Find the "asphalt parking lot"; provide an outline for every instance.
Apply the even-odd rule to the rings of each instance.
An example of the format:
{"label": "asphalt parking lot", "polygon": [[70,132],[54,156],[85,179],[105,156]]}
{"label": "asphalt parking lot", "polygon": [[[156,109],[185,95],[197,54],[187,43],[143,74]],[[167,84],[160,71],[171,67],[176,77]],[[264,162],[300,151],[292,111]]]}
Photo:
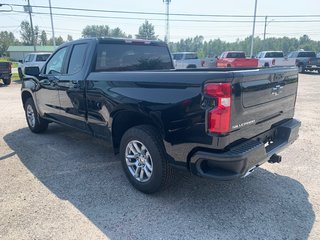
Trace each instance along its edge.
{"label": "asphalt parking lot", "polygon": [[92,137],[55,124],[50,125],[48,131],[44,134],[37,135],[30,132],[27,127],[20,99],[20,84],[15,82],[8,86],[0,86],[0,102],[1,106],[0,123],[0,239],[300,239],[319,239],[320,231],[320,74],[302,74],[300,78],[296,112],[296,117],[302,121],[300,137],[296,142],[282,153],[283,159],[281,164],[266,164],[247,178],[231,182],[216,182],[180,173],[173,185],[164,191],[153,195],[146,195],[137,191],[128,183],[122,170],[118,158],[114,156],[110,145]]}

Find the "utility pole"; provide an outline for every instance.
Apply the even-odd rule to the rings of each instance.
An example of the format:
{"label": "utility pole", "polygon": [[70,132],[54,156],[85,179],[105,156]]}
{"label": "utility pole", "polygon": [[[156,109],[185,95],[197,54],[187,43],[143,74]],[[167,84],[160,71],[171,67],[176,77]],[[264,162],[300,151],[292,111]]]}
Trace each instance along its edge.
{"label": "utility pole", "polygon": [[264,36],[263,40],[265,41],[266,35],[267,21],[268,17],[266,16],[265,15],[265,19],[264,32]]}
{"label": "utility pole", "polygon": [[163,0],[163,1],[166,5],[166,26],[165,33],[166,31],[165,35],[166,33],[165,37],[165,41],[167,44],[170,40],[169,37],[170,39],[169,24],[169,5],[171,1],[172,0]]}
{"label": "utility pole", "polygon": [[29,14],[30,20],[32,39],[32,43],[34,47],[34,52],[36,52],[36,45],[34,32],[32,18],[31,12],[32,14],[32,9],[30,5],[30,0],[26,0],[28,1],[28,4],[24,9],[26,13],[26,10]]}
{"label": "utility pole", "polygon": [[56,47],[55,38],[54,30],[53,19],[52,13],[51,0],[49,0],[49,5],[50,13],[51,23],[52,33],[53,43],[54,49]]}
{"label": "utility pole", "polygon": [[253,57],[253,46],[254,42],[255,28],[256,18],[257,4],[257,0],[255,0],[255,7],[254,12],[253,27],[251,41],[251,46],[250,57]]}

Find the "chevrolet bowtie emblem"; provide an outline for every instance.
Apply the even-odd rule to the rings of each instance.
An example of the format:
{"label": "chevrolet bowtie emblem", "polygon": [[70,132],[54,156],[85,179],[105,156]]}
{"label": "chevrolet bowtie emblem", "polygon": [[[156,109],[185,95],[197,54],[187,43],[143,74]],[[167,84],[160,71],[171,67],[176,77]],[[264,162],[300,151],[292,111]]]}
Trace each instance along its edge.
{"label": "chevrolet bowtie emblem", "polygon": [[272,93],[271,91],[272,95],[276,96],[283,92],[283,86],[277,85],[276,86],[272,88]]}

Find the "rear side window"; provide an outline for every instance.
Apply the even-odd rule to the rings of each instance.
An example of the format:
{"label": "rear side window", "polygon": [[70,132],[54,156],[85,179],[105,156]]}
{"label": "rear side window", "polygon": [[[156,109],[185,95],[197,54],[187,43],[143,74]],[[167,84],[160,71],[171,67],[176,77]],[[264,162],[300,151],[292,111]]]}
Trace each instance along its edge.
{"label": "rear side window", "polygon": [[67,74],[73,74],[78,72],[81,70],[84,63],[87,46],[86,42],[85,44],[80,44],[74,45],[69,63]]}
{"label": "rear side window", "polygon": [[185,59],[198,59],[197,55],[195,54],[186,54],[185,57]]}
{"label": "rear side window", "polygon": [[36,55],[36,61],[39,62],[44,62],[49,58],[50,54],[43,54],[41,55]]}
{"label": "rear side window", "polygon": [[99,44],[97,51],[96,67],[96,71],[125,71],[148,70],[153,70],[172,69],[172,64],[170,54],[168,50],[165,46],[146,45],[124,44],[115,44],[112,43],[108,44]]}
{"label": "rear side window", "polygon": [[316,57],[316,56],[315,52],[299,52],[298,57]]}
{"label": "rear side window", "polygon": [[245,58],[245,53],[239,52],[230,52],[227,54],[227,58]]}

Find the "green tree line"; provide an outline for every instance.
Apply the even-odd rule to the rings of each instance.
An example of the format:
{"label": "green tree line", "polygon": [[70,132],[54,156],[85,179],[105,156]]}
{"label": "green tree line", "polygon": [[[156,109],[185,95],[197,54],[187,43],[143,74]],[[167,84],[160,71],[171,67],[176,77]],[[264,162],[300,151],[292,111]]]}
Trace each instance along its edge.
{"label": "green tree line", "polygon": [[[182,39],[177,42],[173,42],[169,43],[169,47],[172,52],[187,51],[197,52],[200,57],[219,55],[225,51],[245,51],[248,56],[250,54],[251,38],[252,37],[248,37],[243,40],[238,40],[234,42],[227,42],[220,39],[216,39],[205,41],[202,36],[197,36],[192,38]],[[320,41],[315,41],[310,39],[307,35],[304,35],[299,38],[291,38],[287,37],[275,38],[268,38],[265,40],[263,40],[258,37],[254,38],[254,52],[255,54],[261,51],[270,50],[279,51],[283,51],[284,53],[288,53],[295,50],[301,49],[318,52],[320,51]]]}
{"label": "green tree line", "polygon": [[[169,47],[172,52],[188,51],[197,52],[200,57],[220,55],[222,52],[230,50],[238,50],[245,51],[248,56],[250,51],[251,38],[249,37],[242,40],[237,39],[235,42],[229,42],[219,39],[205,40],[203,36],[196,36],[180,40],[176,42],[169,42]],[[287,53],[299,49],[309,50],[319,52],[320,50],[320,41],[311,40],[306,34],[298,38],[280,37],[282,38],[268,38],[264,41],[257,36],[254,40],[254,54],[264,50],[281,50]],[[6,55],[6,51],[10,45],[33,45],[32,36],[32,30],[29,21],[23,21],[20,25],[20,37],[18,40],[12,32],[4,31],[0,31],[0,56]],[[81,31],[82,37],[116,37],[133,38],[132,34],[127,34],[118,27],[116,28],[111,28],[107,25],[88,25]],[[153,24],[145,20],[145,22],[139,26],[137,35],[136,33],[134,38],[142,39],[159,40],[155,32]],[[33,29],[35,41],[37,45],[53,45],[53,38],[49,39],[45,30],[41,30],[37,25]],[[67,41],[73,40],[72,36],[68,35],[66,40],[59,36],[55,38],[56,45],[59,45]]]}

